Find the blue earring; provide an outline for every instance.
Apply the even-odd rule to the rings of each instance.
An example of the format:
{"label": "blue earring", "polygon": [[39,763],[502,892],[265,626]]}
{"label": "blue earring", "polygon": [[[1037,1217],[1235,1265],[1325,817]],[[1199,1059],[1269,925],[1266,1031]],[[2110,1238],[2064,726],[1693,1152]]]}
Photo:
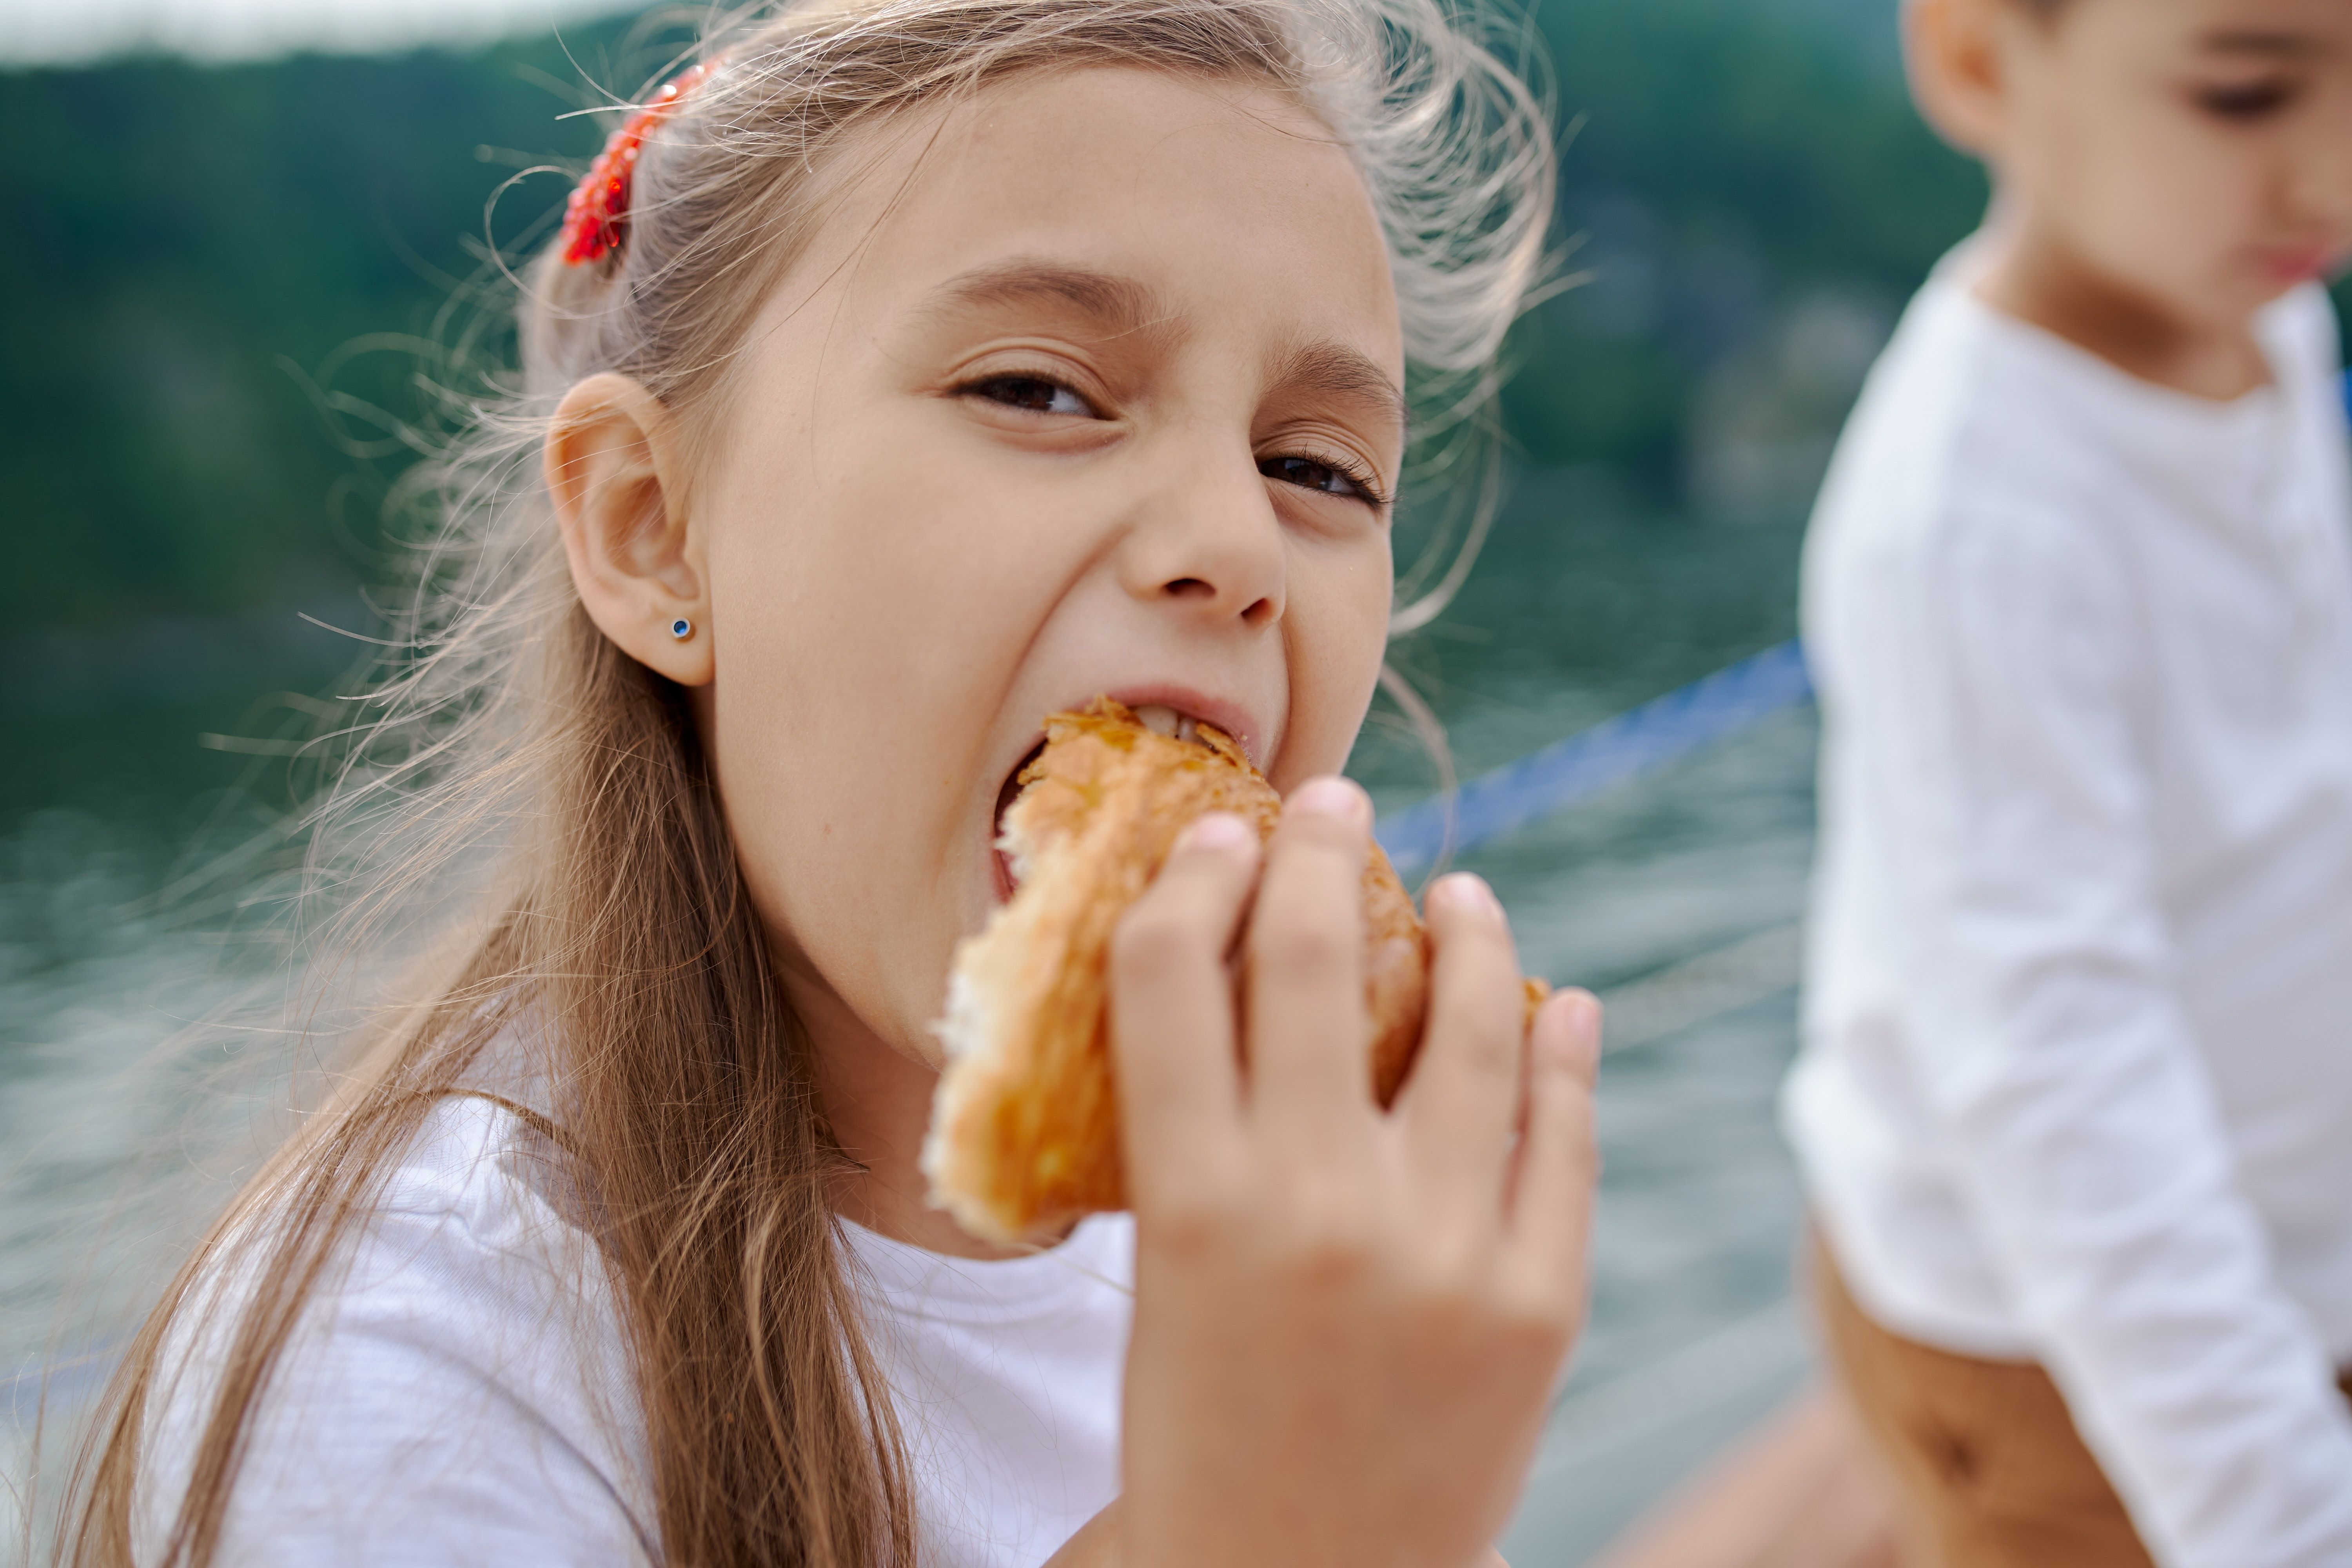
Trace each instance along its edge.
{"label": "blue earring", "polygon": [[683,616],[673,621],[670,630],[674,637],[683,641],[691,636],[693,629],[691,622]]}

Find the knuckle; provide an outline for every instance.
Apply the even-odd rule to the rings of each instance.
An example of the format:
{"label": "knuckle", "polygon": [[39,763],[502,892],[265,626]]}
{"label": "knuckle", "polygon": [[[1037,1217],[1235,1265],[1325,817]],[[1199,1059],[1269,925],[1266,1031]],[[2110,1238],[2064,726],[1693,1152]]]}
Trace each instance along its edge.
{"label": "knuckle", "polygon": [[1581,1292],[1548,1271],[1519,1269],[1506,1278],[1493,1301],[1493,1331],[1499,1339],[1534,1350],[1562,1349],[1572,1340],[1582,1319]]}
{"label": "knuckle", "polygon": [[1495,1017],[1491,1009],[1482,1009],[1453,1018],[1451,1031],[1455,1037],[1454,1051],[1473,1069],[1496,1077],[1517,1078],[1525,1044],[1511,1028],[1509,1020]]}
{"label": "knuckle", "polygon": [[1245,1184],[1220,1179],[1213,1173],[1204,1173],[1171,1190],[1154,1194],[1150,1201],[1137,1204],[1139,1224],[1149,1230],[1155,1248],[1175,1260],[1202,1259],[1218,1250],[1249,1217],[1250,1208],[1244,1198]]}
{"label": "knuckle", "polygon": [[1341,969],[1351,955],[1352,945],[1345,933],[1325,921],[1295,918],[1272,922],[1257,935],[1256,956],[1267,968],[1304,975],[1327,975]]}
{"label": "knuckle", "polygon": [[1531,1356],[1554,1358],[1565,1352],[1573,1340],[1580,1315],[1565,1294],[1556,1293],[1539,1299],[1531,1291],[1511,1300],[1500,1313],[1494,1332],[1505,1342]]}
{"label": "knuckle", "polygon": [[1189,1198],[1159,1205],[1145,1212],[1141,1217],[1155,1250],[1178,1264],[1198,1262],[1213,1255],[1230,1230],[1231,1214],[1222,1205]]}
{"label": "knuckle", "polygon": [[1287,1269],[1305,1289],[1343,1289],[1362,1279],[1378,1267],[1380,1255],[1376,1228],[1360,1206],[1333,1195],[1307,1194],[1295,1203],[1289,1218],[1286,1248]]}
{"label": "knuckle", "polygon": [[1578,1147],[1580,1157],[1598,1157],[1592,1136],[1595,1106],[1591,1091],[1565,1068],[1545,1060],[1542,1052],[1535,1052],[1529,1074],[1530,1121],[1548,1138],[1555,1138]]}
{"label": "knuckle", "polygon": [[1494,1295],[1494,1259],[1491,1248],[1470,1241],[1441,1239],[1420,1249],[1410,1268],[1411,1291],[1423,1311],[1438,1321],[1470,1323],[1483,1318]]}
{"label": "knuckle", "polygon": [[1302,1237],[1293,1249],[1290,1271],[1301,1289],[1309,1293],[1322,1293],[1353,1289],[1375,1271],[1376,1251],[1363,1237],[1352,1234],[1327,1232]]}
{"label": "knuckle", "polygon": [[1544,1163],[1567,1178],[1564,1185],[1556,1190],[1553,1202],[1581,1201],[1598,1184],[1602,1175],[1603,1153],[1593,1129],[1590,1108],[1572,1105],[1563,1108],[1548,1108],[1540,1124],[1531,1129],[1546,1148]]}
{"label": "knuckle", "polygon": [[1164,906],[1150,907],[1140,904],[1131,908],[1114,931],[1111,948],[1111,962],[1118,971],[1140,979],[1171,974],[1189,962],[1202,944],[1192,921],[1180,910]]}
{"label": "knuckle", "polygon": [[1436,1339],[1455,1340],[1485,1337],[1493,1315],[1485,1296],[1466,1279],[1449,1272],[1428,1272],[1419,1277],[1412,1292],[1415,1315],[1424,1333]]}

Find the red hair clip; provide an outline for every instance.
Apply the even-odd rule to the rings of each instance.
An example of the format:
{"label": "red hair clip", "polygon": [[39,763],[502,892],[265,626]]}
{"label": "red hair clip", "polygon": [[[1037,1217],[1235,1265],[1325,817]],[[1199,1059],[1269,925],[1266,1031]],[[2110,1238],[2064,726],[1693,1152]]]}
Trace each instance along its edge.
{"label": "red hair clip", "polygon": [[614,132],[568,200],[562,232],[564,262],[572,266],[598,260],[620,247],[631,195],[634,171],[644,141],[709,73],[716,62],[704,62],[692,67],[667,84]]}

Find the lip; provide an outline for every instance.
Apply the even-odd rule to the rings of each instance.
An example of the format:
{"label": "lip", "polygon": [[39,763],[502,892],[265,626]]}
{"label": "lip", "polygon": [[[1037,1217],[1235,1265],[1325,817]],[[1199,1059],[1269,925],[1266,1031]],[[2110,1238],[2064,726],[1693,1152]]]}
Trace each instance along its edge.
{"label": "lip", "polygon": [[2335,247],[2315,243],[2291,246],[2263,247],[2258,253],[2263,270],[2277,282],[2297,283],[2320,278],[2329,270]]}
{"label": "lip", "polygon": [[1268,760],[1268,726],[1241,704],[1212,697],[1194,689],[1173,683],[1116,688],[1103,694],[1131,709],[1158,705],[1167,707],[1223,731],[1239,745],[1253,765],[1264,772]]}

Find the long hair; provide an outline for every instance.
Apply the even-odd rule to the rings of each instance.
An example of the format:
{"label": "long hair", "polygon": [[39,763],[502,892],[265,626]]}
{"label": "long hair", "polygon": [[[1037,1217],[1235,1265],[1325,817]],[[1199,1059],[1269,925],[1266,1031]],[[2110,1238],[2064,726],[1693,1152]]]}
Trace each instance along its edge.
{"label": "long hair", "polygon": [[[210,1568],[253,1418],[285,1347],[367,1218],[384,1175],[436,1103],[478,1089],[487,1068],[546,1087],[547,1130],[593,1206],[603,1282],[621,1321],[663,1558],[677,1564],[878,1568],[912,1563],[917,1542],[905,1447],[847,1267],[832,1195],[845,1162],[831,1136],[682,693],[603,638],[575,596],[536,460],[549,415],[568,387],[602,370],[633,376],[674,412],[688,446],[714,424],[745,329],[823,216],[811,182],[855,153],[861,129],[1024,73],[1112,63],[1270,86],[1297,97],[1352,152],[1385,228],[1410,362],[1448,425],[1487,399],[1497,345],[1544,267],[1553,176],[1547,114],[1488,40],[1436,0],[824,0],[722,16],[697,51],[719,66],[647,142],[636,169],[625,245],[585,267],[545,250],[517,282],[520,375],[467,405],[464,431],[420,479],[432,521],[350,752],[312,812],[307,897],[332,910],[314,945],[323,954],[375,952],[388,933],[429,931],[394,1008],[330,1041],[332,1088],[207,1235],[129,1347],[75,1470],[60,1562]],[[150,1426],[200,1333],[208,1379],[188,1479],[152,1541],[132,1523]]]}

